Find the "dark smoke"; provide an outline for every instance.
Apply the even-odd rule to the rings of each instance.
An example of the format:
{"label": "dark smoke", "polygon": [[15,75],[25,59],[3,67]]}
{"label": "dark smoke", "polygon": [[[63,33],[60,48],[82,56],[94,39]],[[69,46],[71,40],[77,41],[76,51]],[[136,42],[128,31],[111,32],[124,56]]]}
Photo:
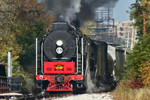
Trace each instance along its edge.
{"label": "dark smoke", "polygon": [[119,0],[36,0],[39,2],[37,3],[41,3],[44,4],[45,8],[45,10],[49,12],[49,14],[51,14],[52,16],[52,14],[56,16],[56,19],[57,21],[61,19],[61,20],[70,22],[77,19],[80,20],[89,20],[93,18],[94,16],[93,12],[97,9],[97,8],[102,7],[109,4],[110,7],[114,7],[116,3]]}
{"label": "dark smoke", "polygon": [[115,7],[115,3],[116,4],[118,0],[81,0],[81,5],[82,5],[80,9],[80,12],[77,14],[77,18],[84,19],[84,20],[88,20],[93,19],[94,15],[94,11],[98,8],[100,7],[104,7],[109,5],[109,7],[113,7],[111,8]]}

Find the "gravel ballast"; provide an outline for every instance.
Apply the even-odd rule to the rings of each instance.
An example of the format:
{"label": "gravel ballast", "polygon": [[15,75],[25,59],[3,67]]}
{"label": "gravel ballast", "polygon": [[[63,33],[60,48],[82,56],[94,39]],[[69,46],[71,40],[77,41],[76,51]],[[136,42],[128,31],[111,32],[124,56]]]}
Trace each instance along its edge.
{"label": "gravel ballast", "polygon": [[53,100],[114,100],[112,98],[114,97],[112,96],[108,93],[93,93],[91,94],[83,94],[73,95],[65,97],[55,98],[50,98]]}

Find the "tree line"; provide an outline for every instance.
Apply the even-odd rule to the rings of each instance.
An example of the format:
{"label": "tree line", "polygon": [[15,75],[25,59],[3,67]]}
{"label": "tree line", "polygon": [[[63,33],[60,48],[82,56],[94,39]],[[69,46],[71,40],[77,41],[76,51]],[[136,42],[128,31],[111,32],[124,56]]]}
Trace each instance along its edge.
{"label": "tree line", "polygon": [[129,54],[127,57],[127,61],[126,64],[127,66],[125,71],[125,75],[124,75],[126,79],[129,79],[134,81],[133,87],[140,83],[141,87],[142,86],[150,87],[150,0],[136,0],[136,2],[131,5],[130,8],[131,10],[130,15],[130,19],[135,21],[134,25],[137,29],[138,41],[139,39],[138,43],[135,44],[133,49]]}
{"label": "tree line", "polygon": [[[7,53],[10,52],[12,57],[13,76],[19,76],[21,77],[23,82],[22,86],[30,86],[30,83],[26,80],[29,79],[31,81],[30,79],[33,79],[35,72],[35,39],[38,35],[39,38],[44,36],[46,32],[50,31],[52,22],[53,22],[54,16],[50,16],[46,11],[43,11],[44,6],[42,4],[38,4],[37,5],[36,0],[1,0],[0,3],[0,51],[0,62],[3,63],[7,63]],[[32,91],[29,89],[24,89],[25,92]]]}

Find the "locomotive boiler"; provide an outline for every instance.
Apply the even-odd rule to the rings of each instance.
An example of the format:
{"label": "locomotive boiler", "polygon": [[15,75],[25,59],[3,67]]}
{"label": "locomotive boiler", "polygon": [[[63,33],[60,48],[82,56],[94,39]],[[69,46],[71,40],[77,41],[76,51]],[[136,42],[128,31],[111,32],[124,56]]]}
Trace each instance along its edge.
{"label": "locomotive boiler", "polygon": [[116,62],[111,56],[108,52],[107,47],[108,47],[107,43],[99,41],[93,40],[92,40],[85,35],[82,34],[80,30],[76,29],[74,26],[70,25],[66,22],[54,22],[52,26],[52,31],[42,38],[40,42],[39,42],[37,37],[36,39],[36,74],[37,84],[47,91],[73,91],[74,93],[79,92],[82,90],[87,90],[89,86],[89,82],[91,81],[96,87],[102,87],[104,88],[100,91],[106,91],[110,89],[113,85],[115,80],[114,79],[115,75],[113,72],[115,67],[114,67]]}

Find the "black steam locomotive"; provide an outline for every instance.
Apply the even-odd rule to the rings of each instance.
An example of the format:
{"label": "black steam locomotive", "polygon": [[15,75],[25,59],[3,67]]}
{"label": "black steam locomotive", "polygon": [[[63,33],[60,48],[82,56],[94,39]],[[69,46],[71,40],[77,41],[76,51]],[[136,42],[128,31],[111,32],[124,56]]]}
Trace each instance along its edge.
{"label": "black steam locomotive", "polygon": [[[36,38],[36,74],[37,84],[47,91],[69,91],[78,92],[82,90],[94,90],[99,89],[96,91],[107,91],[111,89],[118,78],[116,77],[114,72],[117,71],[121,72],[122,68],[119,66],[123,66],[123,63],[119,61],[119,62],[115,60],[117,59],[121,59],[118,57],[123,57],[123,50],[115,49],[115,53],[117,51],[122,51],[116,54],[122,56],[111,57],[111,56],[108,52],[108,47],[107,43],[99,41],[93,40],[92,40],[85,35],[84,35],[78,30],[73,26],[68,24],[67,22],[54,22],[52,26],[52,31],[39,42],[38,43],[38,38]],[[119,76],[120,72],[118,75]]]}

